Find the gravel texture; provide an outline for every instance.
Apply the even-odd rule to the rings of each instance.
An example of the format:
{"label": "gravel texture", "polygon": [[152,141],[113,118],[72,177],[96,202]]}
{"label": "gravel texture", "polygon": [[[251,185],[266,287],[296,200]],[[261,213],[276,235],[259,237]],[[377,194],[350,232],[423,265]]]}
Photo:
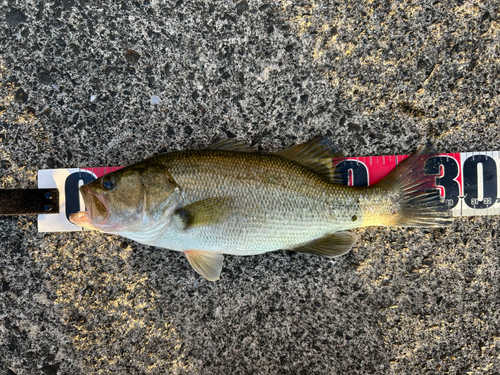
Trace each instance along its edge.
{"label": "gravel texture", "polygon": [[[35,187],[38,168],[122,165],[167,151],[203,147],[221,138],[236,137],[268,152],[324,134],[349,156],[411,153],[420,143],[432,140],[443,153],[499,149],[500,21],[497,1],[312,1],[152,1],[3,0],[0,4],[0,188]],[[0,373],[9,375],[70,374],[500,374],[500,267],[498,217],[461,218],[443,230],[376,228],[357,231],[361,240],[349,254],[334,261],[285,251],[252,257],[226,257],[220,282],[212,283],[195,274],[182,254],[140,245],[121,238],[92,232],[38,234],[35,216],[0,218]]]}

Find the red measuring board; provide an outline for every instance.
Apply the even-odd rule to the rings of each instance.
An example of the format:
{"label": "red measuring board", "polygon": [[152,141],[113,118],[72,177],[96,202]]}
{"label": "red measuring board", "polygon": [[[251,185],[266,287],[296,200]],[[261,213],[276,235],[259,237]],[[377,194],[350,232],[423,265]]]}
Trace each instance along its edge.
{"label": "red measuring board", "polygon": [[[435,175],[436,187],[440,191],[444,205],[449,208],[454,216],[467,216],[500,214],[500,195],[498,191],[500,172],[500,153],[496,151],[479,152],[438,154],[428,159],[425,164],[425,174]],[[68,218],[71,213],[80,211],[85,209],[83,201],[79,193],[80,186],[106,174],[117,170],[122,167],[102,167],[98,168],[83,168],[40,170],[38,174],[38,188],[58,188],[60,195],[60,209],[59,214],[38,215],[38,228],[40,232],[67,231],[83,230],[82,228],[71,223]],[[387,156],[353,157],[344,159],[334,165],[336,170],[340,171],[345,184],[353,186],[366,186],[376,184],[409,155]]]}

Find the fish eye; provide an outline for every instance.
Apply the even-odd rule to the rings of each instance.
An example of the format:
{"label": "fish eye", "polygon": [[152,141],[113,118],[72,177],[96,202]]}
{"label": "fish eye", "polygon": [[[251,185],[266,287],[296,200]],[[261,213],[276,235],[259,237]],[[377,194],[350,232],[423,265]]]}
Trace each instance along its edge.
{"label": "fish eye", "polygon": [[103,177],[101,185],[107,190],[112,190],[117,187],[115,176],[113,175],[107,175]]}

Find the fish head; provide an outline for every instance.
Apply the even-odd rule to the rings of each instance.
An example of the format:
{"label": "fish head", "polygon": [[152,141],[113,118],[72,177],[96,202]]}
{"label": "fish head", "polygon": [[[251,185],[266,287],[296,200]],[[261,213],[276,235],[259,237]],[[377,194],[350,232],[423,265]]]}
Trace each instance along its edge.
{"label": "fish head", "polygon": [[155,225],[162,220],[168,220],[179,205],[182,198],[180,189],[166,168],[162,166],[150,166],[142,164],[138,164],[105,175],[87,184],[81,186],[80,191],[85,202],[86,210],[70,215],[70,221],[85,228],[99,230],[105,232],[143,231]]}

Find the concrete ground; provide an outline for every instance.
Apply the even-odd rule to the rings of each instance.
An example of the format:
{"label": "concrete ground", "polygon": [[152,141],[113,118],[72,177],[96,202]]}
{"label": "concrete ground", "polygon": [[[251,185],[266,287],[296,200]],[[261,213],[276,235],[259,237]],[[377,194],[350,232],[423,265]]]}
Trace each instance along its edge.
{"label": "concrete ground", "polygon": [[[442,153],[500,149],[499,111],[500,27],[497,1],[310,1],[224,1],[200,0],[76,1],[3,0],[0,4],[0,188],[35,187],[38,168],[123,165],[167,151],[205,147],[219,138],[236,137],[269,152],[325,134],[350,156],[408,153],[430,139]],[[500,267],[498,217],[461,218],[445,229],[408,229],[374,228],[357,231],[361,240],[348,255],[332,260],[284,251],[253,257],[226,257],[221,280],[212,284],[193,272],[182,254],[145,246],[117,237],[93,232],[37,234],[36,217],[0,217],[0,373],[12,375],[65,374],[500,374]]]}

